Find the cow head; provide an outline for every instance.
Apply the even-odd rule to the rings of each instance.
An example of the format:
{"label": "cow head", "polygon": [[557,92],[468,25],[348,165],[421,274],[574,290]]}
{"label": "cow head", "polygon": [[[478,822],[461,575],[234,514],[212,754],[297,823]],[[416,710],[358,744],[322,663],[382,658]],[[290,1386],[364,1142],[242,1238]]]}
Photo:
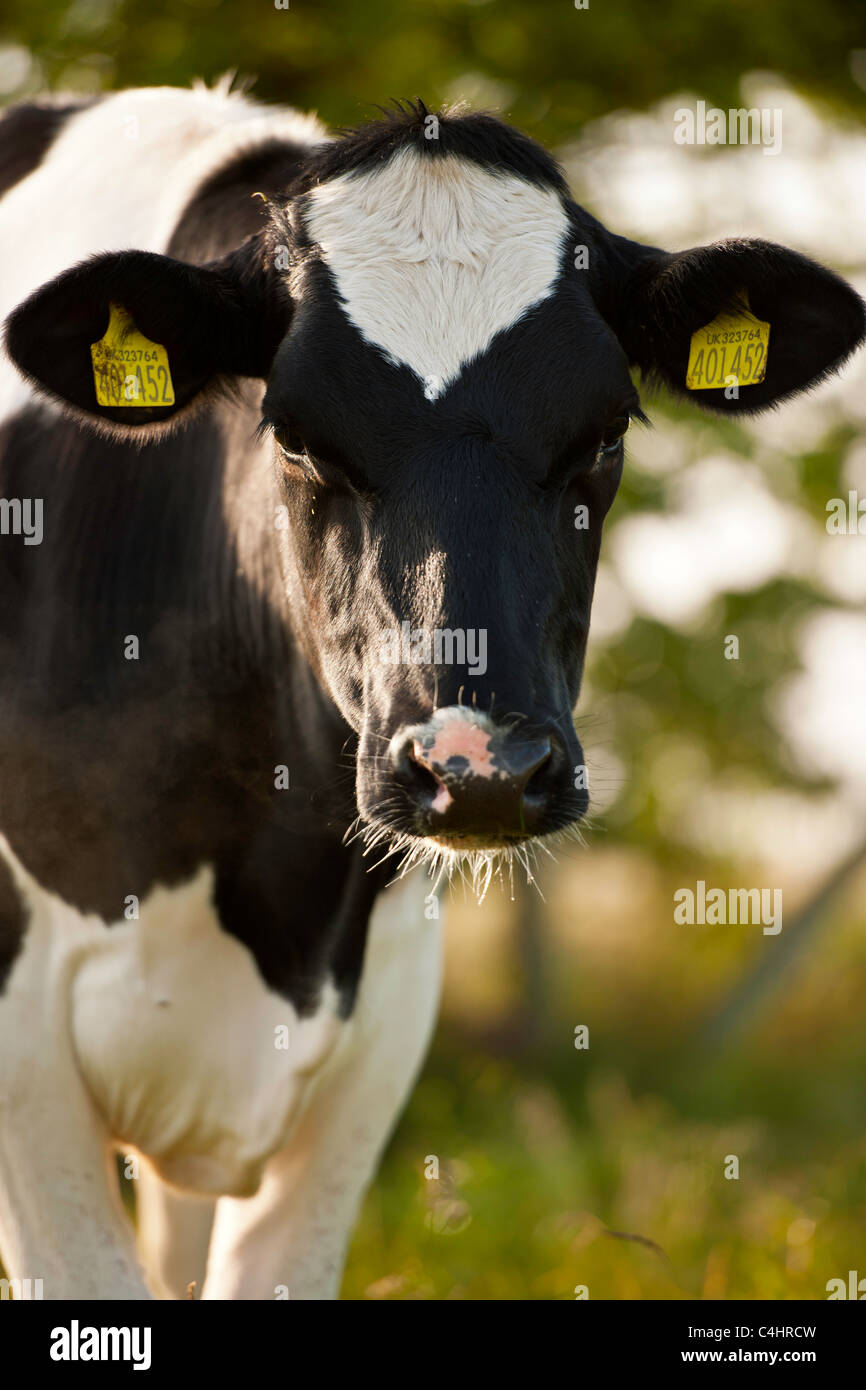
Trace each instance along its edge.
{"label": "cow head", "polygon": [[[460,851],[507,849],[575,823],[587,809],[583,757],[571,719],[581,680],[603,520],[618,490],[629,423],[644,418],[629,368],[718,413],[758,412],[817,382],[842,362],[864,335],[864,306],[845,281],[793,251],[759,241],[729,241],[672,254],[613,235],[572,201],[556,163],[534,143],[486,114],[430,114],[418,106],[317,148],[297,183],[269,204],[270,226],[223,259],[201,267],[145,252],[109,253],[77,266],[30,297],[9,320],[8,349],[24,373],[76,413],[117,436],[140,439],[170,428],[237,376],[263,379],[262,430],[273,435],[275,474],[287,523],[281,537],[282,575],[296,631],[324,689],[358,736],[357,799],[365,825],[412,848]],[[140,332],[168,352],[174,403],[96,404],[90,346],[104,334],[112,303],[124,307]],[[765,374],[757,384],[686,391],[691,335],[746,298],[752,314],[772,327]]]}

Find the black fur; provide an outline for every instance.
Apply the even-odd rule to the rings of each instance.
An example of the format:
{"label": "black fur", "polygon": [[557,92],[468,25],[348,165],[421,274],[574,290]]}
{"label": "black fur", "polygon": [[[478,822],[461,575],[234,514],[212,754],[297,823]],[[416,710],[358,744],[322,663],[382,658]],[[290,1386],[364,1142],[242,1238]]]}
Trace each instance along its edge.
{"label": "black fur", "polygon": [[[754,413],[776,404],[826,378],[844,362],[866,334],[866,313],[863,302],[843,279],[801,254],[764,241],[742,239],[696,248],[671,255],[661,253],[641,263],[628,285],[618,332],[632,362],[679,395],[684,395],[703,408],[726,413]],[[753,315],[770,324],[770,347],[764,381],[742,388],[739,397],[726,398],[723,388],[690,392],[684,387],[691,335],[723,311],[734,309],[745,293]]]}
{"label": "black fur", "polygon": [[20,948],[20,944],[26,927],[27,915],[12,878],[11,872],[4,861],[0,858],[0,994],[2,992],[11,969]]}
{"label": "black fur", "polygon": [[[208,388],[212,390],[226,376],[265,376],[290,319],[290,305],[281,281],[267,270],[264,241],[253,239],[221,260],[202,267],[139,250],[94,256],[31,295],[8,321],[7,349],[25,375],[72,407],[103,423],[108,434],[115,423],[142,432],[148,426],[174,420]],[[98,405],[89,346],[102,337],[108,325],[111,302],[122,304],[132,315],[136,329],[167,350],[175,396],[174,406],[139,406],[133,410]]]}
{"label": "black fur", "polygon": [[[567,185],[561,168],[549,153],[528,137],[487,112],[471,112],[455,106],[432,114],[422,101],[398,103],[390,110],[384,110],[381,119],[343,130],[339,140],[321,145],[305,162],[290,190],[295,195],[343,174],[367,171],[386,162],[401,149],[412,148],[430,158],[453,156],[476,163],[485,168],[514,174],[540,187],[551,187],[567,198]],[[436,137],[427,134],[436,128]]]}
{"label": "black fur", "polygon": [[196,263],[219,258],[238,246],[249,236],[267,227],[267,204],[260,196],[277,198],[297,179],[310,147],[294,146],[280,140],[271,140],[257,147],[210,176],[194,194],[182,215],[167,247],[167,255]]}

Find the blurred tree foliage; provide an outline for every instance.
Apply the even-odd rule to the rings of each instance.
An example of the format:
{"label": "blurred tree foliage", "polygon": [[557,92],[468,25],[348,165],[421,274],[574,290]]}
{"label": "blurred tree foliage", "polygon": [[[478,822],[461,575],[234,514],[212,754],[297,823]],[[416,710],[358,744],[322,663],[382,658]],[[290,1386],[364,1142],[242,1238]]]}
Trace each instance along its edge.
{"label": "blurred tree foliage", "polygon": [[852,109],[862,103],[863,8],[853,0],[795,0],[759,5],[746,0],[590,0],[588,9],[577,9],[571,0],[373,0],[289,0],[290,9],[278,9],[270,0],[42,0],[2,0],[4,40],[29,48],[39,65],[29,81],[56,86],[108,87],[187,82],[196,75],[210,80],[230,68],[255,79],[259,96],[318,109],[326,121],[343,125],[367,116],[373,103],[420,94],[430,105],[460,96],[497,105],[543,140],[562,141],[586,120],[618,107],[642,108],[668,93],[688,88],[723,106],[738,103],[738,80],[745,70],[769,69],[836,107]]}

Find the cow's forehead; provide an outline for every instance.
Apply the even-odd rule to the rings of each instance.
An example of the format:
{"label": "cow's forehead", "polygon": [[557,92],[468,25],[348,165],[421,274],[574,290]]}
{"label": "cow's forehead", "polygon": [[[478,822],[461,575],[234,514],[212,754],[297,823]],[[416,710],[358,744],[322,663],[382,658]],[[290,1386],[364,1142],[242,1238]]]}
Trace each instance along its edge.
{"label": "cow's forehead", "polygon": [[333,277],[343,312],[361,335],[394,362],[413,369],[431,400],[457,378],[465,364],[485,351],[494,336],[517,321],[531,307],[552,294],[560,269],[569,222],[559,193],[509,172],[492,170],[456,154],[432,156],[411,146],[397,151],[386,164],[332,178],[310,191],[303,214],[308,236],[317,246]]}

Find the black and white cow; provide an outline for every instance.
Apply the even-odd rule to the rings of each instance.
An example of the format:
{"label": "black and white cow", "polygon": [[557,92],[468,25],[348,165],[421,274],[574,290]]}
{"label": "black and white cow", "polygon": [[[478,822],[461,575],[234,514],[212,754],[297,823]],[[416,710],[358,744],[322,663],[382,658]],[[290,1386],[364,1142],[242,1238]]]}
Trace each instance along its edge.
{"label": "black and white cow", "polygon": [[[9,316],[2,376],[0,621],[0,1249],[10,1276],[42,1280],[45,1298],[178,1296],[196,1278],[209,1299],[334,1296],[356,1207],[425,1051],[438,999],[438,924],[429,879],[416,870],[392,883],[399,858],[473,864],[483,881],[499,858],[578,821],[587,807],[571,713],[578,696],[603,519],[618,487],[628,420],[641,413],[629,366],[683,394],[690,336],[743,294],[772,331],[766,378],[728,401],[720,388],[695,393],[695,404],[724,412],[760,410],[821,380],[864,336],[864,305],[841,279],[788,249],[741,240],[670,254],[614,236],[572,201],[556,163],[532,141],[489,116],[406,108],[333,141],[312,119],[218,90],[125,92],[92,103],[16,107],[0,124],[0,308]],[[168,356],[175,403],[97,405],[91,358],[115,304]],[[115,1182],[114,1149],[140,1158],[141,1268]],[[414,646],[416,633],[443,634],[443,647]],[[460,649],[470,633],[484,634],[484,653]]]}

